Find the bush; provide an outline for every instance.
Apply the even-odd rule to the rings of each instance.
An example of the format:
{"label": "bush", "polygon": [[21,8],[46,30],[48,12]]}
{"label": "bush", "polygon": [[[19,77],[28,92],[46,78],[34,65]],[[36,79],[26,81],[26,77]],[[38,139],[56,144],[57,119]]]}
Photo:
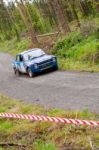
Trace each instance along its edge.
{"label": "bush", "polygon": [[64,49],[67,50],[72,47],[76,45],[75,44],[82,42],[83,38],[84,39],[80,32],[72,32],[70,33],[63,38],[58,40],[55,45],[54,48],[55,52],[56,51]]}
{"label": "bush", "polygon": [[82,33],[77,32],[73,32],[69,34],[65,37],[62,39],[57,41],[54,47],[54,51],[53,49],[54,54],[55,54],[64,58],[68,59],[72,59],[76,61],[79,61],[84,62],[82,61],[88,62],[92,62],[96,63],[99,62],[98,60],[99,56],[99,46],[97,34],[97,31],[95,31],[95,32],[91,34],[86,38],[84,40],[84,37],[80,34]]}

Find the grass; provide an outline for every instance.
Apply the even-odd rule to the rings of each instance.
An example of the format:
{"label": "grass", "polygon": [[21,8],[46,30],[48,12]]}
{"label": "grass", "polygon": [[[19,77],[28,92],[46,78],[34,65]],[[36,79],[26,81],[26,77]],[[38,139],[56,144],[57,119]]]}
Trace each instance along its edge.
{"label": "grass", "polygon": [[99,72],[99,64],[92,63],[88,62],[87,63],[83,62],[83,63],[80,61],[75,61],[71,59],[59,58],[58,59],[59,68],[62,70],[69,70],[82,71],[97,72]]}
{"label": "grass", "polygon": [[[8,119],[0,118],[0,144],[1,142],[6,143],[4,142],[13,143],[20,143],[24,145],[25,144],[27,145],[27,149],[32,150],[53,150],[70,149],[76,150],[82,149],[80,148],[91,150],[90,145],[88,140],[89,136],[92,140],[94,146],[99,146],[99,130],[98,126],[97,128],[86,126],[67,125],[54,123],[46,122],[41,122],[22,120]],[[98,114],[90,112],[86,109],[82,111],[75,110],[77,111],[66,110],[62,110],[57,108],[53,108],[45,110],[42,106],[34,105],[25,103],[19,100],[12,99],[8,97],[1,95],[0,96],[0,112],[7,112],[20,113],[31,114],[42,115],[57,116],[69,118],[75,118],[84,119],[97,120],[99,119],[99,115]],[[10,150],[17,149],[17,147],[5,146],[7,147],[0,147],[3,150],[5,149]]]}
{"label": "grass", "polygon": [[69,70],[74,70],[87,71],[98,72],[99,70],[99,40],[98,31],[95,32],[91,34],[87,37],[86,38],[82,36],[83,35],[79,32],[74,32],[70,33],[66,36],[61,39],[58,39],[58,40],[55,45],[52,51],[52,53],[56,55],[58,57],[58,61],[59,67],[60,69]]}
{"label": "grass", "polygon": [[54,144],[50,143],[45,143],[41,141],[43,140],[36,140],[34,143],[35,149],[38,150],[55,150],[56,148]]}

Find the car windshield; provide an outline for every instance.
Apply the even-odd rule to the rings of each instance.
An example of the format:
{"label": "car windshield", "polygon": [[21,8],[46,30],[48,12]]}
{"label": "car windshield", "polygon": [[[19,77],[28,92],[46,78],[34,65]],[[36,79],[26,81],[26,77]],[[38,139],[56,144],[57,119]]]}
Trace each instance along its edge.
{"label": "car windshield", "polygon": [[45,55],[45,52],[40,49],[36,50],[35,50],[25,53],[23,56],[25,61],[31,60],[42,56]]}

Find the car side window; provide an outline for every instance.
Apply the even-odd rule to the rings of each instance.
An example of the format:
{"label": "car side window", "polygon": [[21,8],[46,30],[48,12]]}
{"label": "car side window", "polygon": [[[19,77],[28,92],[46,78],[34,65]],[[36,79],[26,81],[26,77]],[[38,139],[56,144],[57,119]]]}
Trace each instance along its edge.
{"label": "car side window", "polygon": [[23,59],[23,56],[21,54],[20,56],[20,60],[22,63]]}
{"label": "car side window", "polygon": [[23,60],[23,56],[21,55],[17,55],[16,57],[16,61],[18,61],[22,62]]}
{"label": "car side window", "polygon": [[20,58],[18,54],[16,57],[16,61],[20,61]]}

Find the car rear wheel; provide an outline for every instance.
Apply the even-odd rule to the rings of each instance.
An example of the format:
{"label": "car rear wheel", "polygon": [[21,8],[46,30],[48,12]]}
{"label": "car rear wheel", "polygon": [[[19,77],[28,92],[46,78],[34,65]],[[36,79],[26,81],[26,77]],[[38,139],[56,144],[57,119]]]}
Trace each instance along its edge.
{"label": "car rear wheel", "polygon": [[14,74],[19,77],[21,73],[20,72],[19,70],[14,68]]}
{"label": "car rear wheel", "polygon": [[28,68],[27,71],[28,75],[30,78],[34,77],[34,74],[30,68]]}

